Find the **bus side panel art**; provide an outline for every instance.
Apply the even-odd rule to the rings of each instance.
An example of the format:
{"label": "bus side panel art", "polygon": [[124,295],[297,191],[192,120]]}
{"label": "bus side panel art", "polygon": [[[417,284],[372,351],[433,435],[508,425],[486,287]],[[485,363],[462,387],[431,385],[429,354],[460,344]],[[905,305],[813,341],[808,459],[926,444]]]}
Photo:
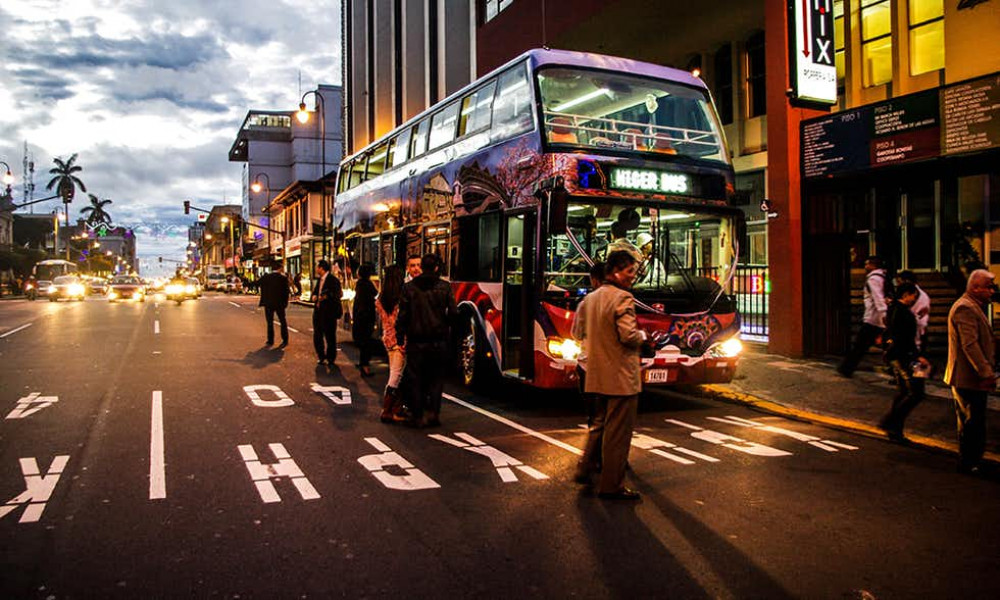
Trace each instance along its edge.
{"label": "bus side panel art", "polygon": [[502,351],[498,332],[502,332],[502,293],[503,283],[452,282],[452,287],[456,299],[456,303],[461,308],[462,304],[474,306],[478,314],[483,331],[498,369],[501,365]]}

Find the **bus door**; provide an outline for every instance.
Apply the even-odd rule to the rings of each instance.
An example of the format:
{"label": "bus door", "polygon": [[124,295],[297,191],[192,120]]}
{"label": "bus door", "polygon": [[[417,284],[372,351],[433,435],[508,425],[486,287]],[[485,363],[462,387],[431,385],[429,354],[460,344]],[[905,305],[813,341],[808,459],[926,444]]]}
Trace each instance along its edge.
{"label": "bus door", "polygon": [[535,269],[535,240],[537,229],[537,209],[532,208],[506,214],[506,240],[504,258],[503,323],[503,371],[529,380],[534,374],[534,314],[537,301]]}

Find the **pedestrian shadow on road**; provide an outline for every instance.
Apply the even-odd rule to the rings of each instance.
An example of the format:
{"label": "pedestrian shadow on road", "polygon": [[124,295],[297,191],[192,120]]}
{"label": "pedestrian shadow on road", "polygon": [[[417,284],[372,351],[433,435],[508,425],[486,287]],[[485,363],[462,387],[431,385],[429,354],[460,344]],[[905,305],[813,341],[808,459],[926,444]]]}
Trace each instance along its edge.
{"label": "pedestrian shadow on road", "polygon": [[264,346],[256,350],[250,351],[246,353],[241,362],[255,369],[261,369],[278,362],[284,357],[284,349],[280,348]]}

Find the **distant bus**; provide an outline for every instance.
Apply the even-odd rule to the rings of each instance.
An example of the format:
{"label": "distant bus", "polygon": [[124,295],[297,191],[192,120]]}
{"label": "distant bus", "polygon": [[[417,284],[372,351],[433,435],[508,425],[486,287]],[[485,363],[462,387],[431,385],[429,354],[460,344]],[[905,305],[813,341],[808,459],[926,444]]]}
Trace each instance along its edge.
{"label": "distant bus", "polygon": [[225,290],[226,284],[226,271],[224,266],[220,265],[206,265],[205,270],[205,281],[204,288],[210,290]]}
{"label": "distant bus", "polygon": [[576,384],[576,360],[581,347],[570,331],[577,304],[590,290],[589,267],[615,249],[627,249],[641,259],[640,276],[634,288],[639,326],[658,342],[655,356],[643,361],[643,382],[648,385],[731,381],[740,356],[740,319],[731,286],[744,227],[743,213],[734,205],[734,172],[723,131],[705,84],[688,72],[617,57],[542,49],[530,51],[421,113],[340,164],[334,217],[352,263],[370,263],[378,268],[405,262],[407,256],[435,253],[441,256],[463,318],[456,342],[465,383],[487,382],[499,374],[542,388],[570,388]]}
{"label": "distant bus", "polygon": [[70,275],[77,274],[78,270],[78,266],[74,263],[69,261],[58,259],[42,260],[34,265],[32,272],[36,280],[52,281],[56,277],[63,275]]}

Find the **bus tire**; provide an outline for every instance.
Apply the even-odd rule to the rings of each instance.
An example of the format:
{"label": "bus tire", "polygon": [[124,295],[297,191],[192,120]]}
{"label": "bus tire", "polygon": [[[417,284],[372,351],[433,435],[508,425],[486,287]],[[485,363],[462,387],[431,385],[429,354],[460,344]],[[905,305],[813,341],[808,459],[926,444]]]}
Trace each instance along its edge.
{"label": "bus tire", "polygon": [[488,342],[473,317],[469,316],[463,320],[457,341],[458,367],[461,378],[466,387],[476,390],[484,390],[495,380],[496,370],[494,366],[486,356]]}

